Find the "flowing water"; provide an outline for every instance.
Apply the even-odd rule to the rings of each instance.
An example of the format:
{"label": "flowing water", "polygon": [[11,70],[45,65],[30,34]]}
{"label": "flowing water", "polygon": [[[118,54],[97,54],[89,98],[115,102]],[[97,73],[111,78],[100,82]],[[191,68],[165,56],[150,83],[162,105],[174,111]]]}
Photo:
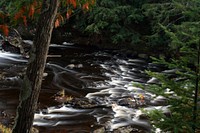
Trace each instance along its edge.
{"label": "flowing water", "polygon": [[[130,132],[151,132],[151,126],[148,120],[141,111],[141,108],[146,109],[150,109],[159,108],[167,111],[165,104],[165,99],[162,97],[157,97],[153,94],[138,87],[134,87],[133,83],[149,84],[155,81],[154,79],[149,77],[145,74],[144,70],[148,69],[149,70],[160,71],[160,68],[144,59],[140,58],[128,57],[124,54],[116,50],[100,50],[95,48],[78,46],[66,43],[62,45],[51,45],[45,71],[45,76],[43,80],[42,89],[39,100],[39,105],[34,118],[34,126],[39,129],[41,133],[82,133],[97,132],[96,129],[103,127],[103,132],[113,132],[122,127],[131,128]],[[18,97],[21,81],[21,77],[27,63],[27,60],[20,55],[1,51],[0,56],[0,123],[9,124],[13,119],[18,102]]]}

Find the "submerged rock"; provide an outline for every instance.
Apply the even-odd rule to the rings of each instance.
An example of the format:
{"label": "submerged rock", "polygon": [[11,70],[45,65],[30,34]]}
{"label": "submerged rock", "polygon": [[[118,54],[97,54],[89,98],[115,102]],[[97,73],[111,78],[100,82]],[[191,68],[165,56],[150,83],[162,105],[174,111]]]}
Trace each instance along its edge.
{"label": "submerged rock", "polygon": [[1,41],[2,45],[1,43],[2,50],[13,53],[16,53],[21,54],[25,56],[27,55],[31,47],[31,45],[26,43],[22,40],[21,36],[16,29],[10,29],[9,35],[6,37],[1,36],[2,38],[2,43]]}
{"label": "submerged rock", "polygon": [[[123,126],[125,127],[121,127],[111,132],[114,133],[146,133],[144,131],[137,129],[131,126]],[[106,131],[106,128],[104,127],[100,127],[102,128],[99,128],[93,131],[93,133],[110,133],[110,131]]]}

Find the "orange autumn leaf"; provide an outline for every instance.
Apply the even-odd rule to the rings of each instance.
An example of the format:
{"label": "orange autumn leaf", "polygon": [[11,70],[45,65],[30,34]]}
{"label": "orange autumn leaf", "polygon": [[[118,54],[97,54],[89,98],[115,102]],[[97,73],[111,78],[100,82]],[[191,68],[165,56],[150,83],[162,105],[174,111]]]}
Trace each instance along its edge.
{"label": "orange autumn leaf", "polygon": [[33,17],[35,10],[35,9],[34,5],[31,5],[29,11],[29,17]]}
{"label": "orange autumn leaf", "polygon": [[24,21],[24,15],[26,11],[27,13],[27,7],[23,6],[14,16],[14,20],[19,20],[17,19],[22,18]]}
{"label": "orange autumn leaf", "polygon": [[4,35],[7,36],[8,36],[9,33],[9,29],[7,25],[5,23],[4,25],[0,25],[0,29],[2,29]]}
{"label": "orange autumn leaf", "polygon": [[67,0],[67,4],[70,5],[70,4],[74,6],[72,7],[76,8],[77,5],[76,0]]}
{"label": "orange autumn leaf", "polygon": [[67,12],[67,14],[68,12],[70,16],[72,13],[72,9],[68,9]]}
{"label": "orange autumn leaf", "polygon": [[18,20],[20,18],[21,14],[17,13],[16,13],[14,17],[14,20]]}
{"label": "orange autumn leaf", "polygon": [[59,22],[63,23],[64,21],[64,19],[62,15],[60,14],[58,14],[57,18],[59,21]]}
{"label": "orange autumn leaf", "polygon": [[24,25],[27,26],[27,17],[26,16],[22,16]]}
{"label": "orange autumn leaf", "polygon": [[15,20],[17,20],[23,15],[24,11],[22,10],[21,10],[15,14],[14,19]]}
{"label": "orange autumn leaf", "polygon": [[68,20],[71,15],[72,13],[72,10],[70,9],[68,9],[66,15],[66,17]]}
{"label": "orange autumn leaf", "polygon": [[56,17],[55,26],[55,28],[59,27],[63,22],[64,24],[64,19],[62,15],[59,13],[58,13]]}
{"label": "orange autumn leaf", "polygon": [[7,25],[4,25],[3,30],[4,35],[7,36],[8,36],[9,32],[9,29]]}
{"label": "orange autumn leaf", "polygon": [[76,0],[71,0],[71,4],[72,4],[75,9],[76,7]]}
{"label": "orange autumn leaf", "polygon": [[55,28],[59,27],[60,24],[59,19],[56,19],[55,24]]}
{"label": "orange autumn leaf", "polygon": [[85,10],[89,10],[89,3],[85,3],[85,5],[84,3],[82,7],[84,11],[85,8]]}

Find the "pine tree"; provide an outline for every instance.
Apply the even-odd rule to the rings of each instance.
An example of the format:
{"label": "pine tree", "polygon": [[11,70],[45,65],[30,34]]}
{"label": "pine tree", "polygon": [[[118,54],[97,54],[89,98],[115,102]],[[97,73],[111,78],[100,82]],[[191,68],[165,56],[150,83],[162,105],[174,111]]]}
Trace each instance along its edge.
{"label": "pine tree", "polygon": [[[200,55],[200,1],[198,0],[184,1],[180,0],[176,0],[166,4],[172,8],[166,12],[180,12],[180,16],[179,16],[182,20],[178,22],[173,21],[165,23],[163,21],[159,21],[160,30],[161,28],[169,39],[169,46],[174,53],[174,55],[169,59],[163,57],[158,59],[153,58],[155,63],[161,64],[165,65],[168,69],[173,70],[173,74],[166,71],[160,72],[162,73],[147,71],[150,76],[156,77],[160,82],[159,84],[155,85],[147,85],[146,89],[158,95],[161,95],[167,98],[168,103],[171,114],[166,115],[161,112],[157,110],[147,112],[147,114],[150,118],[152,120],[152,124],[164,131],[171,131],[176,133],[183,132],[192,132],[199,131],[200,123],[200,109],[199,104],[200,100],[199,95],[199,91],[200,61],[199,63]],[[170,93],[166,93],[166,89],[170,90]],[[161,11],[165,12],[165,10]]]}

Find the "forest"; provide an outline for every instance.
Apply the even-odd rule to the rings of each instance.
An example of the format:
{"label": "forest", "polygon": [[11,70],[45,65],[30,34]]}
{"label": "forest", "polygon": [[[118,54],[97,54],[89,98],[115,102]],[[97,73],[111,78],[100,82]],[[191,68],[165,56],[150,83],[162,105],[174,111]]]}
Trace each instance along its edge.
{"label": "forest", "polygon": [[66,133],[99,133],[103,132],[124,133],[147,133],[151,132],[160,133],[196,133],[200,132],[200,90],[199,92],[200,78],[200,0],[192,0],[188,1],[184,0],[129,0],[21,0],[17,1],[7,0],[0,0],[0,97],[0,132],[7,133],[31,133],[46,132],[55,133],[59,132]]}

